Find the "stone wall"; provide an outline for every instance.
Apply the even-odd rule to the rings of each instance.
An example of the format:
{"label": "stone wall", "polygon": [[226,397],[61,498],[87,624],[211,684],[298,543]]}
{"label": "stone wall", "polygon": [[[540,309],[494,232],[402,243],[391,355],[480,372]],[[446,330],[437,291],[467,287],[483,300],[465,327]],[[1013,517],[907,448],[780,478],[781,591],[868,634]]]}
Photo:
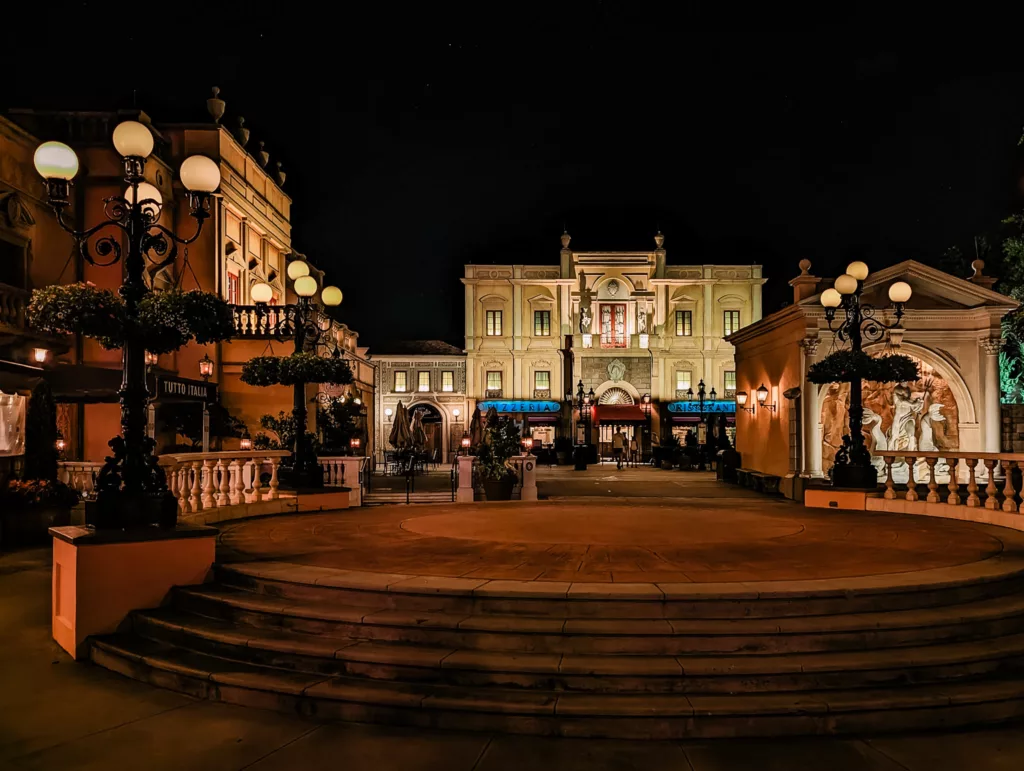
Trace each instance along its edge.
{"label": "stone wall", "polygon": [[585,389],[596,388],[607,381],[616,379],[611,375],[618,375],[619,371],[618,365],[622,366],[622,374],[618,377],[619,382],[625,381],[632,385],[640,394],[652,393],[651,364],[650,355],[638,356],[584,356],[582,360],[582,378],[584,382]]}
{"label": "stone wall", "polygon": [[1001,408],[1002,416],[1002,434],[1001,449],[1005,452],[1024,452],[1024,404],[1002,404]]}

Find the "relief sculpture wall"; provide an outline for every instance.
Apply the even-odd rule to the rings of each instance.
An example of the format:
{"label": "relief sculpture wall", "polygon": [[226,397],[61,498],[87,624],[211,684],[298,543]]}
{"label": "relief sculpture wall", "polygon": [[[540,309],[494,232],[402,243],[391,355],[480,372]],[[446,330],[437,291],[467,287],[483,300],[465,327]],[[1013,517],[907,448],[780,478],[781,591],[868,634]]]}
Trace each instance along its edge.
{"label": "relief sculpture wall", "polygon": [[[954,451],[959,449],[959,410],[952,392],[942,373],[915,358],[921,377],[913,383],[891,384],[863,383],[864,420],[862,428],[867,445],[873,456],[885,450],[905,451]],[[842,438],[847,429],[849,384],[831,384],[824,393],[821,412],[823,470],[827,473],[833,464],[836,451],[842,444]],[[908,481],[910,470],[906,462],[900,461],[892,468],[895,481],[901,483]],[[928,480],[928,472],[924,461],[918,461],[914,479],[918,481]],[[948,465],[941,460],[936,467],[937,478],[948,480]],[[873,459],[881,482],[885,479],[883,463],[881,457]]]}

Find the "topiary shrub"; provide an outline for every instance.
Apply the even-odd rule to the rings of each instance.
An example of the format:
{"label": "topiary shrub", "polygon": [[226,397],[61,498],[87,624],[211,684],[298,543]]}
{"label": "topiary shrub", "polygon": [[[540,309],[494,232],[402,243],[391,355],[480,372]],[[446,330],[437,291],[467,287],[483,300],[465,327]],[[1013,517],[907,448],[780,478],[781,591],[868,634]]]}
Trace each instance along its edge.
{"label": "topiary shrub", "polygon": [[840,350],[833,353],[811,366],[808,371],[808,380],[812,383],[821,385],[831,383],[851,382],[861,380],[876,382],[911,382],[917,380],[919,376],[917,364],[908,356],[896,354],[874,358],[862,351]]}

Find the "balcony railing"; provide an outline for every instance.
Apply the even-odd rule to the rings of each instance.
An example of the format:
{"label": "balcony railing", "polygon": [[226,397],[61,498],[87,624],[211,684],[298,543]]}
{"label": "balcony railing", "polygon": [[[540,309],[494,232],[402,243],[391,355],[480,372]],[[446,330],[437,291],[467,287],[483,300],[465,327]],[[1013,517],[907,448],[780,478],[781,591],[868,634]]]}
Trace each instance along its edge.
{"label": "balcony railing", "polygon": [[503,393],[502,389],[485,389],[485,398],[490,399],[498,399],[503,398]]}
{"label": "balcony railing", "polygon": [[231,305],[236,336],[242,338],[265,338],[283,334],[287,335],[295,326],[297,307],[293,305],[277,306],[272,305],[262,306],[247,306]]}
{"label": "balcony railing", "polygon": [[0,325],[22,329],[26,329],[25,312],[29,297],[29,292],[23,289],[0,283]]}

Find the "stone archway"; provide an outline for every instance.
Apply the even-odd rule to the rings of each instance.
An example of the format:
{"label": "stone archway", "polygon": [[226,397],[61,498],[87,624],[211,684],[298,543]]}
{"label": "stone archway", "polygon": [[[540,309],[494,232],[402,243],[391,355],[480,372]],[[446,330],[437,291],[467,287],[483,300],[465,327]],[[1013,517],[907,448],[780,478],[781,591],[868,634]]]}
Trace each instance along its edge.
{"label": "stone archway", "polygon": [[417,411],[423,415],[421,419],[427,441],[425,450],[430,457],[435,458],[440,463],[446,463],[448,458],[448,448],[444,439],[448,434],[446,426],[447,421],[442,411],[434,404],[427,402],[412,403],[408,408],[410,422]]}

